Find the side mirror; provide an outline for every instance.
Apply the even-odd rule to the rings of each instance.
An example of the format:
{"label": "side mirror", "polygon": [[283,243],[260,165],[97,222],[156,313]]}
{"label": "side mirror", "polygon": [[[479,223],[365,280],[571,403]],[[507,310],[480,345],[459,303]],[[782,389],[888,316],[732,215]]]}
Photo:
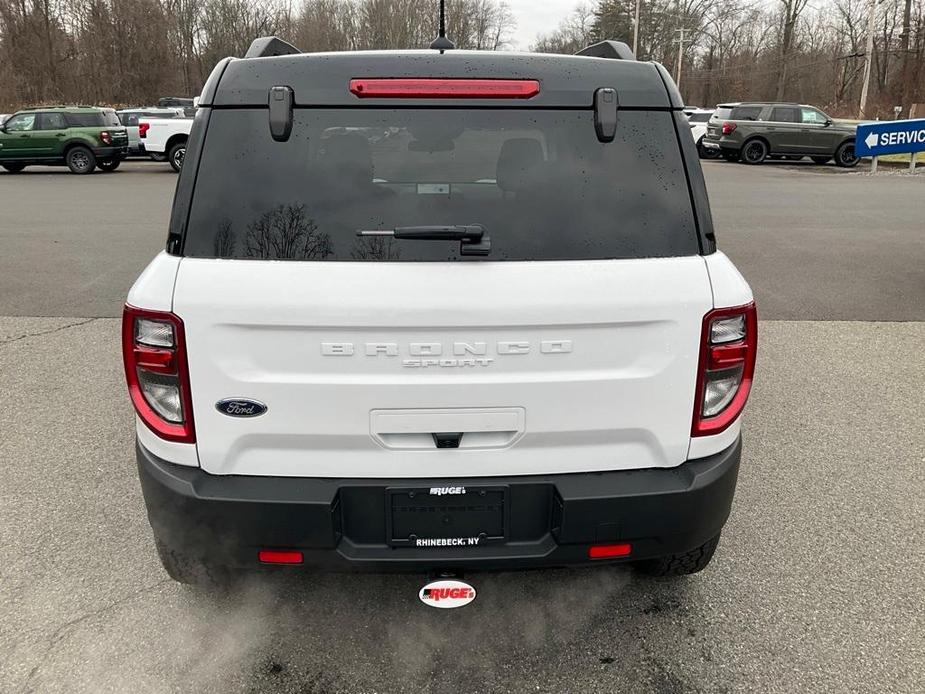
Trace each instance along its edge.
{"label": "side mirror", "polygon": [[4,125],[0,125],[0,132],[5,133],[7,133],[7,129],[5,123]]}
{"label": "side mirror", "polygon": [[824,123],[824,127],[828,127],[832,125],[833,125],[833,123],[832,119],[826,119],[826,121]]}

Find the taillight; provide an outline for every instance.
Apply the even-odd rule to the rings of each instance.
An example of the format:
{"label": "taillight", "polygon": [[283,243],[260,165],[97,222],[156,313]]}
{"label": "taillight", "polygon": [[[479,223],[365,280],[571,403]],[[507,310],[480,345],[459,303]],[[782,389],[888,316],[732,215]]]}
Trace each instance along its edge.
{"label": "taillight", "polygon": [[757,316],[754,302],[743,306],[718,309],[709,312],[703,319],[700,355],[698,369],[692,430],[692,436],[706,436],[720,433],[730,426],[741,413],[747,400],[753,378],[757,349]]}
{"label": "taillight", "polygon": [[736,123],[728,122],[724,122],[722,125],[722,135],[729,135],[733,133],[736,129],[737,125]]}
{"label": "taillight", "polygon": [[103,131],[99,133],[99,138],[101,142],[108,145],[112,143],[112,138],[111,134],[107,131]]}
{"label": "taillight", "polygon": [[144,122],[140,122],[138,126],[139,130],[139,138],[146,138],[147,133],[150,128],[150,123]]}
{"label": "taillight", "polygon": [[173,313],[144,310],[126,304],[124,308],[122,336],[124,364],[128,388],[133,405],[140,418],[155,434],[164,439],[177,442],[194,443],[195,439],[183,323]]}
{"label": "taillight", "polygon": [[539,80],[523,79],[398,78],[378,78],[376,79],[351,79],[349,86],[350,92],[360,98],[420,98],[527,99],[537,95],[540,90]]}

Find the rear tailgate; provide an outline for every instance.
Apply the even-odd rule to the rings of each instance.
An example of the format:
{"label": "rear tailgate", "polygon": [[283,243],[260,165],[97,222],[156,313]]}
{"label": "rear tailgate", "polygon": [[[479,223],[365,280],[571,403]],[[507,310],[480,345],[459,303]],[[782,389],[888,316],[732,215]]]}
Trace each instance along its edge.
{"label": "rear tailgate", "polygon": [[[281,263],[235,260],[183,259],[177,279],[174,310],[185,322],[199,456],[202,467],[211,473],[323,477],[453,477],[554,473],[673,466],[685,461],[689,443],[701,318],[712,307],[711,289],[702,257],[660,259],[531,263]],[[226,398],[251,398],[267,405],[266,415],[234,419],[218,411],[215,403]],[[434,427],[465,432],[458,450],[437,450],[430,435]]]}

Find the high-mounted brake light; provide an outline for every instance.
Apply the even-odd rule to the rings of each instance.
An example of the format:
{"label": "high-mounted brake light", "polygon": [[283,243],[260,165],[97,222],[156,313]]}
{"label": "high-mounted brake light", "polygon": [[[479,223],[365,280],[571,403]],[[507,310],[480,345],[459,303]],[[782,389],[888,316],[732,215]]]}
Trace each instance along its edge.
{"label": "high-mounted brake light", "polygon": [[754,302],[743,306],[717,309],[707,313],[703,320],[700,355],[698,368],[692,431],[692,436],[706,436],[720,433],[729,427],[741,413],[746,403],[753,378],[757,349],[757,316]]}
{"label": "high-mounted brake light", "polygon": [[473,79],[451,78],[389,78],[361,79],[350,80],[349,90],[359,98],[449,98],[472,99],[530,99],[540,92],[540,81],[532,79]]}
{"label": "high-mounted brake light", "polygon": [[722,125],[722,135],[730,135],[736,130],[737,124],[729,122],[724,122]]}
{"label": "high-mounted brake light", "polygon": [[147,133],[150,128],[150,123],[144,122],[140,122],[138,127],[139,129],[139,137],[143,139],[146,138]]}
{"label": "high-mounted brake light", "polygon": [[133,405],[138,415],[149,429],[161,438],[176,442],[195,443],[195,436],[183,324],[173,313],[144,310],[126,304],[123,314],[123,357],[128,388]]}

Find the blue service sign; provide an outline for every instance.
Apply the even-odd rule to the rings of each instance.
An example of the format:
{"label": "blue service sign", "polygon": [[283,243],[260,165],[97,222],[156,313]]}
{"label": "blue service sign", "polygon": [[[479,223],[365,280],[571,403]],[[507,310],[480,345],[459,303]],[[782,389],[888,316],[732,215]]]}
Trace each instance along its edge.
{"label": "blue service sign", "polygon": [[858,156],[877,156],[889,154],[906,153],[925,151],[925,119],[886,121],[858,125],[856,135],[856,142],[855,151]]}

